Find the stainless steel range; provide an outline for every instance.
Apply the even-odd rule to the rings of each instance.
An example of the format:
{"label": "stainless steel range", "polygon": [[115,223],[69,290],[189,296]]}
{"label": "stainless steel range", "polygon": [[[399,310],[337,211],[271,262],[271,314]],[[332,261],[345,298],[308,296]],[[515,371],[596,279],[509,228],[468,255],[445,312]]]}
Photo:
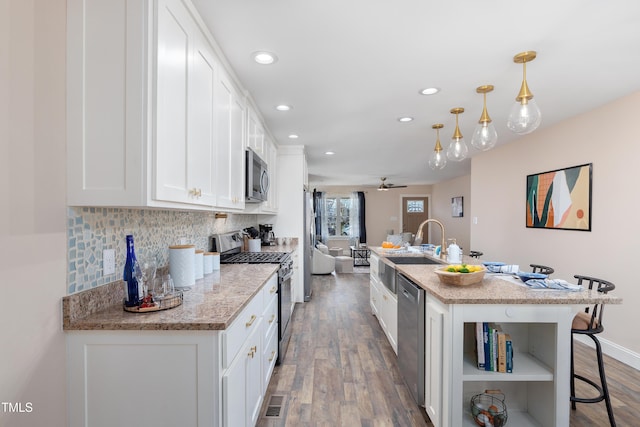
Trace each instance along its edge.
{"label": "stainless steel range", "polygon": [[278,277],[278,346],[278,354],[276,364],[280,364],[286,352],[290,338],[291,332],[289,325],[291,314],[291,278],[293,274],[293,262],[290,253],[286,252],[273,252],[269,251],[259,252],[241,252],[243,239],[240,231],[212,235],[212,251],[220,253],[220,260],[221,264],[258,263],[279,264]]}

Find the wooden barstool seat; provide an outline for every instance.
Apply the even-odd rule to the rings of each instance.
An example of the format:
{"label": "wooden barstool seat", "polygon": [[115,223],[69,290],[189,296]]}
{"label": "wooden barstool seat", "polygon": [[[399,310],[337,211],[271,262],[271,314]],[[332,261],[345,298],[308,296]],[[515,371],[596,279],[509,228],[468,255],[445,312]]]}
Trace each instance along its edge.
{"label": "wooden barstool seat", "polygon": [[[596,304],[586,308],[585,311],[577,313],[572,322],[571,357],[571,401],[572,409],[576,410],[576,402],[581,403],[596,403],[604,400],[606,406],[611,427],[616,426],[609,392],[606,381],[602,351],[600,343],[595,335],[604,331],[603,322],[602,324],[604,304]],[[595,346],[600,384],[598,384],[592,380],[577,374],[574,371],[574,352],[573,337],[574,333],[590,337],[593,341]],[[575,275],[579,285],[588,286],[588,289],[596,289],[597,291],[605,294],[615,289],[615,285],[608,281],[587,276]],[[596,389],[598,393],[598,397],[588,398],[575,397],[575,379],[580,380],[590,385]]]}

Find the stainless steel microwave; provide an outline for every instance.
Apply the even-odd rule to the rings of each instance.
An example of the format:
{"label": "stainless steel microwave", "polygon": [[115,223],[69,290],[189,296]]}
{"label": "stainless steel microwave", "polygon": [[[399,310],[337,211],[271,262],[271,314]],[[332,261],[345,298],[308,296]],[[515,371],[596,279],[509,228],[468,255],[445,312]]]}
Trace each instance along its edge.
{"label": "stainless steel microwave", "polygon": [[246,156],[246,202],[253,203],[259,203],[267,200],[267,197],[269,189],[269,176],[267,164],[251,149],[247,147]]}

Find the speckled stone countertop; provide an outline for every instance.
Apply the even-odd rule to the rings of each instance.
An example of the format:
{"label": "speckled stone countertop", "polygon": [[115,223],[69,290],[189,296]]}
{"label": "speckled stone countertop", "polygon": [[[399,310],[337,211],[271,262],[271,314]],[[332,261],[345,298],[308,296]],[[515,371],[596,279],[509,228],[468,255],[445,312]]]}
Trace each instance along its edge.
{"label": "speckled stone countertop", "polygon": [[[267,281],[280,267],[276,264],[223,264],[220,270],[206,275],[191,288],[184,292],[183,304],[174,308],[157,312],[139,313],[125,312],[122,307],[124,292],[124,285],[122,281],[116,282],[87,291],[63,297],[63,329],[68,331],[73,330],[225,330],[247,304],[258,292]],[[290,245],[287,251],[292,250]]]}
{"label": "speckled stone countertop", "polygon": [[[584,290],[580,292],[576,292],[553,290],[536,290],[530,289],[523,285],[519,279],[509,275],[495,275],[487,273],[481,283],[465,286],[448,285],[441,283],[434,270],[443,266],[435,264],[411,264],[407,265],[394,265],[397,271],[402,273],[439,300],[446,304],[554,304],[585,305],[597,303],[622,304],[622,299],[614,296],[601,294],[594,290]],[[434,258],[430,255],[418,253],[397,253],[393,251],[386,251],[379,247],[369,248],[383,259],[389,256],[409,256]],[[482,264],[479,260],[464,255],[462,262],[469,264]],[[446,260],[438,259],[440,263],[446,264]]]}

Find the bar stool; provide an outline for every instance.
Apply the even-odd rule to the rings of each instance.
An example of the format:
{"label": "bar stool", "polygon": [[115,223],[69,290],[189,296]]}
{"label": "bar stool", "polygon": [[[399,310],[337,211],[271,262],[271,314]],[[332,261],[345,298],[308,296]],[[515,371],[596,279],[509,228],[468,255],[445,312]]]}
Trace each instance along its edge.
{"label": "bar stool", "polygon": [[[571,330],[572,334],[571,345],[571,401],[572,409],[576,410],[576,402],[583,403],[596,403],[604,400],[606,404],[609,420],[612,427],[616,426],[608,388],[606,380],[601,346],[596,336],[604,330],[603,323],[603,313],[604,305],[600,303],[587,307],[584,312],[580,312],[574,317]],[[591,338],[595,344],[599,375],[600,379],[600,386],[591,380],[574,373],[574,355],[573,334],[578,334],[585,335]],[[605,294],[615,289],[615,285],[608,281],[587,276],[573,275],[581,286],[583,281],[588,282],[588,287],[590,290],[595,288],[598,292]],[[592,385],[598,392],[599,396],[592,398],[581,398],[575,396],[575,378]]]}
{"label": "bar stool", "polygon": [[477,259],[481,256],[483,255],[483,253],[479,251],[470,251],[469,254],[469,256]]}
{"label": "bar stool", "polygon": [[537,264],[530,264],[530,268],[531,266],[533,268],[532,272],[535,273],[539,273],[549,275],[551,275],[555,270],[551,267],[546,266]]}

